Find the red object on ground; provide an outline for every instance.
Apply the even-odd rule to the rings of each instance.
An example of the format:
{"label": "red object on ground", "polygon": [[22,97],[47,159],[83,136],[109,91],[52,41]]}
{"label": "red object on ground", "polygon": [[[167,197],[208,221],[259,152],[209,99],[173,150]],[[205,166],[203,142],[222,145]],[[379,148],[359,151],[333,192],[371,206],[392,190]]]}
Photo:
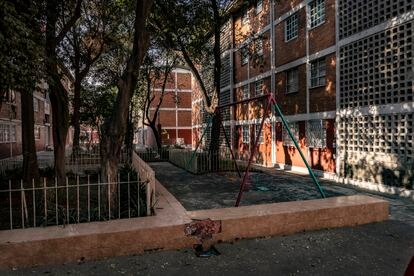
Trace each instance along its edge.
{"label": "red object on ground", "polygon": [[406,270],[404,275],[407,276],[414,276],[414,255],[411,259],[411,260]]}

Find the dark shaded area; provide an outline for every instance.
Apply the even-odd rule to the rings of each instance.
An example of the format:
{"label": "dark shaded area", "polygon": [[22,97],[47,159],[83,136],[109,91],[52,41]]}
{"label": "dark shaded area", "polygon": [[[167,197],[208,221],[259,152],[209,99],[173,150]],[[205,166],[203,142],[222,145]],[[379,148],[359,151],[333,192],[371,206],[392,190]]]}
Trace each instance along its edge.
{"label": "dark shaded area", "polygon": [[[197,210],[228,207],[234,207],[241,181],[238,177],[236,172],[216,173],[211,173],[200,175],[194,175],[189,173],[184,170],[166,162],[149,164],[154,169],[157,178],[182,204],[188,210]],[[248,205],[274,203],[300,200],[319,199],[320,195],[310,178],[306,181],[296,181],[297,179],[289,175],[280,175],[276,176],[264,173],[256,172],[252,172],[249,177],[247,185],[249,189],[245,191],[242,198],[241,205]],[[339,196],[344,194],[330,190],[326,190],[326,197]]]}
{"label": "dark shaded area", "polygon": [[386,222],[348,228],[332,229],[302,233],[289,236],[247,240],[239,241],[233,244],[224,243],[216,246],[221,255],[208,258],[197,258],[192,249],[150,253],[142,255],[111,258],[101,261],[93,261],[84,263],[21,269],[14,271],[0,271],[0,275],[27,275],[31,274],[66,275],[242,275],[402,275],[414,251],[414,228],[398,221],[388,221]]}

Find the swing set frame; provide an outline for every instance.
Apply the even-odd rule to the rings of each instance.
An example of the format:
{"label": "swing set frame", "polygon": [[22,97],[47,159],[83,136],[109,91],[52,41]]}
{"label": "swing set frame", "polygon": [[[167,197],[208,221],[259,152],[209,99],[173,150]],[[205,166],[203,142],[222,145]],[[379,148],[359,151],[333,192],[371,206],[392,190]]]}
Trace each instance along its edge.
{"label": "swing set frame", "polygon": [[193,160],[208,129],[212,123],[214,116],[221,116],[221,111],[225,108],[235,106],[258,100],[266,99],[266,106],[261,121],[259,131],[254,138],[254,142],[247,165],[242,178],[242,175],[230,143],[230,140],[225,130],[222,120],[220,120],[220,127],[223,132],[227,147],[229,148],[231,156],[237,172],[241,180],[240,186],[235,205],[235,208],[239,206],[244,192],[251,166],[259,144],[259,138],[263,130],[264,123],[270,112],[273,105],[276,113],[281,119],[282,123],[287,131],[289,136],[293,142],[309,172],[311,178],[322,198],[326,198],[325,193],[311,167],[307,161],[302,151],[289,126],[287,121],[275,99],[271,93],[258,96],[252,98],[246,99],[216,107],[215,112],[211,115],[209,117],[207,124],[204,129],[201,136],[196,145],[196,147],[188,163],[187,168]]}

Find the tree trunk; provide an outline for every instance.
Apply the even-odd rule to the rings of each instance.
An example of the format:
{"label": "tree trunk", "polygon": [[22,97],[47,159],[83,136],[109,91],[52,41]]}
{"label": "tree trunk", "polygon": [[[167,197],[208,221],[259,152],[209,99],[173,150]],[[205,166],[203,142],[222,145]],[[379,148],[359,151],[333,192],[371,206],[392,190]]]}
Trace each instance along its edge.
{"label": "tree trunk", "polygon": [[161,136],[159,130],[156,125],[155,122],[150,122],[149,125],[153,133],[154,137],[155,138],[158,151],[160,151],[162,147]]}
{"label": "tree trunk", "polygon": [[[102,128],[101,155],[102,179],[106,180],[112,183],[116,183],[121,147],[123,143],[128,119],[128,108],[132,98],[134,90],[137,84],[139,68],[142,62],[149,45],[149,34],[146,30],[146,20],[149,14],[153,0],[136,0],[135,7],[135,11],[134,34],[132,52],[127,62],[126,68],[118,82],[118,92],[111,118],[105,122]],[[116,203],[117,195],[117,185],[109,185],[107,192],[108,196],[107,199],[109,204]],[[111,212],[114,210],[108,210],[111,218]]]}
{"label": "tree trunk", "polygon": [[35,121],[34,118],[33,95],[31,91],[21,91],[21,100],[22,122],[22,141],[23,163],[23,180],[26,187],[32,187],[32,180],[33,178],[37,184],[39,180],[39,174],[37,158],[35,142],[34,129],[34,125]]}
{"label": "tree trunk", "polygon": [[74,130],[73,142],[72,151],[75,158],[78,154],[80,149],[80,119],[81,97],[81,83],[78,76],[76,79],[74,86],[73,110],[72,123]]}
{"label": "tree trunk", "polygon": [[[213,11],[213,15],[215,23],[214,28],[214,46],[213,50],[214,60],[214,86],[216,90],[217,96],[218,100],[220,95],[221,79],[221,54],[220,43],[221,37],[221,18],[219,14],[219,8],[218,4],[216,0],[211,0]],[[219,153],[220,141],[221,119],[220,110],[215,110],[213,117],[210,141],[210,152],[211,170],[216,171],[219,169]]]}
{"label": "tree trunk", "polygon": [[52,86],[50,90],[50,96],[52,111],[52,127],[53,137],[54,151],[54,155],[55,177],[57,177],[58,183],[59,185],[63,185],[65,180],[66,173],[65,162],[65,155],[66,141],[69,125],[69,111],[68,107],[69,103],[68,96],[65,89],[62,86],[59,79],[59,82]]}

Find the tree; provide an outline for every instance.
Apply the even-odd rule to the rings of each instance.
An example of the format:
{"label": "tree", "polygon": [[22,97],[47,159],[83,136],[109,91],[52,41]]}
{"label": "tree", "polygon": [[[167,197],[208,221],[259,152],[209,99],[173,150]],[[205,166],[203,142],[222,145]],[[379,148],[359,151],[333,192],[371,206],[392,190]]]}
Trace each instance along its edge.
{"label": "tree", "polygon": [[[148,54],[140,71],[140,75],[139,90],[144,97],[142,109],[144,118],[143,124],[150,127],[154,135],[158,149],[161,149],[162,145],[161,137],[157,125],[157,121],[159,114],[159,110],[166,94],[165,89],[168,81],[173,81],[170,74],[176,64],[177,58],[176,54],[166,49],[162,49],[159,45],[154,45],[153,49],[149,50],[150,54]],[[153,88],[161,86],[161,92],[156,92]],[[155,108],[156,109],[151,112],[151,108]],[[157,96],[158,96],[157,102],[155,103]]]}
{"label": "tree", "polygon": [[[52,125],[54,152],[54,159],[55,175],[59,183],[63,183],[65,178],[65,155],[66,141],[69,125],[69,101],[68,92],[69,88],[62,83],[63,76],[65,72],[64,65],[59,61],[58,54],[58,48],[63,39],[79,18],[81,14],[81,8],[82,0],[70,1],[66,1],[46,0],[46,13],[45,56],[45,66],[49,88],[52,111],[53,124]],[[60,19],[57,16],[62,15]]]}
{"label": "tree", "polygon": [[[194,1],[178,0],[173,1],[161,0],[156,2],[157,11],[153,13],[152,22],[152,26],[159,36],[163,37],[163,41],[165,41],[165,47],[179,51],[192,72],[202,93],[204,104],[206,111],[214,115],[218,102],[220,91],[221,65],[221,30],[222,24],[226,21],[230,14],[226,8],[231,1],[203,0]],[[209,150],[212,156],[211,163],[213,171],[218,165],[218,157],[221,120],[220,116],[213,116],[211,136]],[[162,12],[166,10],[170,11],[168,13]],[[211,77],[204,77],[207,75],[213,76]]]}
{"label": "tree", "polygon": [[80,131],[80,120],[81,116],[80,111],[82,104],[82,99],[81,95],[83,90],[83,82],[88,75],[91,68],[104,52],[106,45],[111,43],[111,34],[116,23],[111,22],[114,20],[112,13],[113,9],[112,3],[105,3],[99,0],[92,0],[82,3],[81,15],[77,23],[69,31],[63,41],[60,48],[62,59],[69,65],[74,76],[73,103],[72,105],[73,111],[71,123],[74,128],[73,146],[73,153],[77,153],[79,149]]}
{"label": "tree", "polygon": [[[147,19],[151,9],[153,0],[135,0],[133,32],[132,49],[130,54],[127,59],[123,72],[116,85],[118,92],[111,116],[106,121],[102,127],[101,154],[101,161],[102,177],[112,183],[116,182],[121,149],[126,131],[130,103],[137,84],[139,69],[148,48],[150,39],[150,35],[146,28]],[[108,187],[108,201],[115,201],[117,188],[115,184]]]}
{"label": "tree", "polygon": [[32,179],[38,179],[39,176],[35,144],[34,131],[33,94],[42,76],[43,69],[42,64],[43,53],[42,49],[41,20],[41,7],[39,3],[35,1],[13,0],[15,1],[1,1],[1,12],[0,26],[1,31],[0,40],[0,110],[3,96],[6,91],[15,90],[20,92],[21,98],[23,170],[23,179],[26,186],[31,184]]}

